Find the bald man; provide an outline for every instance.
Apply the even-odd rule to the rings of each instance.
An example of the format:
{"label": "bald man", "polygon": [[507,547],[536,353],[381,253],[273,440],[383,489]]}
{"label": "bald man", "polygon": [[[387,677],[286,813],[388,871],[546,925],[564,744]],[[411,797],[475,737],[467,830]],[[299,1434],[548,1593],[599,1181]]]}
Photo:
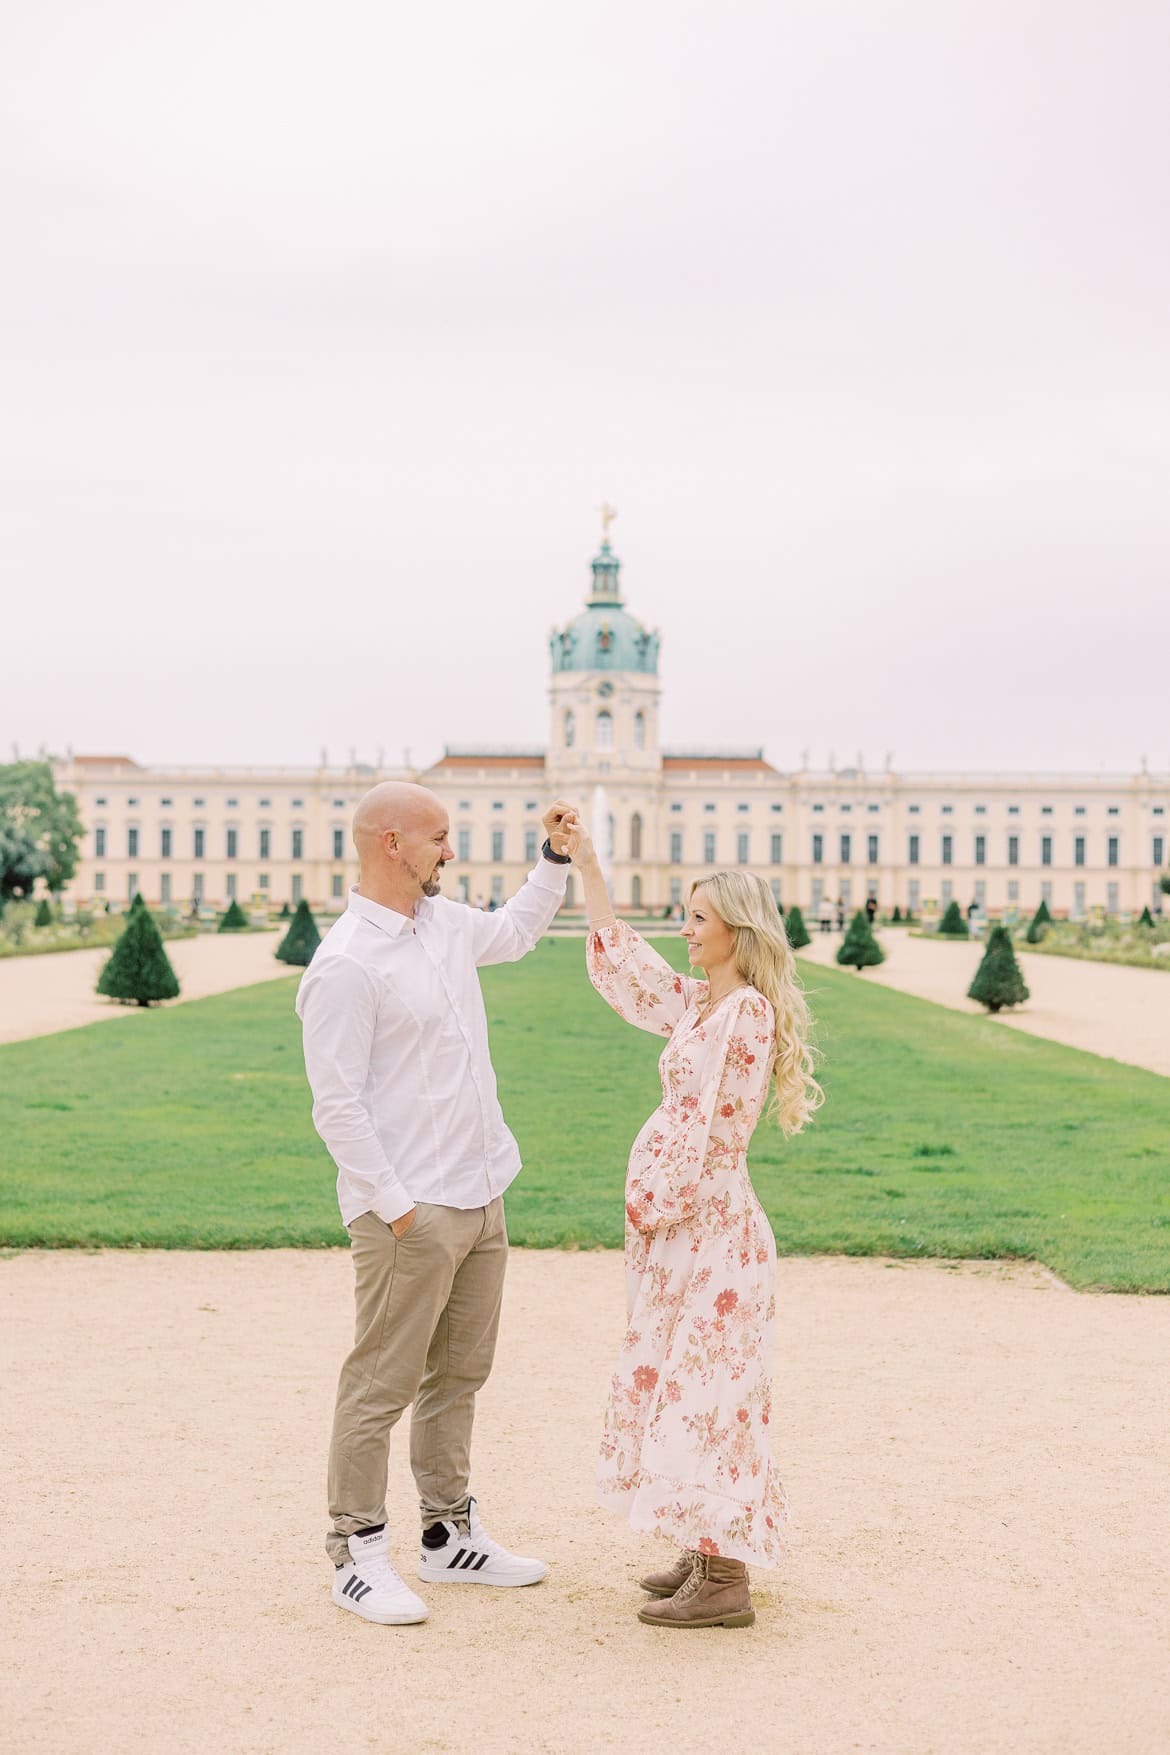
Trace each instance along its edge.
{"label": "bald man", "polygon": [[380,1624],[424,1621],[428,1609],[391,1562],[385,1503],[390,1432],[413,1402],[409,1449],[423,1520],[418,1576],[427,1583],[511,1587],[537,1583],[547,1575],[545,1563],[512,1554],[486,1534],[470,1491],[470,1449],[475,1398],[492,1365],[508,1253],[502,1194],[520,1169],[520,1155],[498,1104],[477,967],[522,958],[548,928],[563,898],[566,878],[565,829],[574,818],[561,800],[546,811],[543,855],[519,892],[503,907],[488,914],[440,897],[441,867],[452,858],[448,813],[434,794],[419,786],[385,782],[362,798],[352,822],[360,873],[346,912],[328,932],[301,982],[297,1000],[316,1127],[337,1165],[337,1191],[355,1273],[356,1331],[339,1380],[328,1473],[334,1604]]}

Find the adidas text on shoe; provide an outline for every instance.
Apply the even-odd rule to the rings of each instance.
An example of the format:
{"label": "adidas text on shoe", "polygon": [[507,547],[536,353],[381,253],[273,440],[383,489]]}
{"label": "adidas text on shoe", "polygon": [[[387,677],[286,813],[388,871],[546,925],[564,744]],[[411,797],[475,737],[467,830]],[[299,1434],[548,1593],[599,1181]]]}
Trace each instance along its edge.
{"label": "adidas text on shoe", "polygon": [[372,1533],[349,1537],[350,1563],[335,1570],[331,1598],[337,1606],[348,1609],[370,1621],[385,1625],[403,1625],[421,1622],[428,1617],[428,1607],[405,1583],[390,1561],[388,1535],[384,1529]]}
{"label": "adidas text on shoe", "polygon": [[538,1583],[547,1576],[548,1568],[542,1561],[514,1555],[492,1539],[482,1527],[473,1499],[470,1505],[468,1530],[463,1532],[454,1520],[444,1520],[428,1529],[420,1553],[418,1576],[425,1581],[444,1584],[478,1584],[499,1587],[517,1587]]}

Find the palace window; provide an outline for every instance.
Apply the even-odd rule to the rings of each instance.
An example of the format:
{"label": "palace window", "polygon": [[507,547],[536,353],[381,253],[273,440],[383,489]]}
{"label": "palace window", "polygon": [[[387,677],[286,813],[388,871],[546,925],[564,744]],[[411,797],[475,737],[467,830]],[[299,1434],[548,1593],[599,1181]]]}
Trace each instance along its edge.
{"label": "palace window", "polygon": [[1041,807],[1041,814],[1047,816],[1053,815],[1053,807],[1050,805],[1045,805]]}
{"label": "palace window", "polygon": [[1152,862],[1155,868],[1160,868],[1164,860],[1164,837],[1157,836],[1152,839]]}
{"label": "palace window", "polygon": [[1082,868],[1085,864],[1085,853],[1086,841],[1084,836],[1078,836],[1074,838],[1074,864]]}
{"label": "palace window", "polygon": [[1114,817],[1118,816],[1120,814],[1119,807],[1115,806],[1107,807],[1107,815]]}
{"label": "palace window", "polygon": [[986,862],[986,856],[985,851],[986,843],[985,836],[981,835],[977,835],[974,840],[974,863],[978,866],[983,866]]}
{"label": "palace window", "polygon": [[639,813],[635,813],[630,819],[630,858],[636,861],[642,859],[642,819]]}
{"label": "palace window", "polygon": [[303,880],[301,874],[293,874],[291,881],[291,902],[298,905],[303,896]]}
{"label": "palace window", "polygon": [[298,828],[291,831],[291,858],[295,861],[303,860],[304,832]]}
{"label": "palace window", "polygon": [[573,748],[575,740],[575,716],[571,708],[565,710],[563,722],[563,738],[566,748]]}
{"label": "palace window", "polygon": [[812,864],[819,865],[823,863],[823,836],[820,834],[814,834],[812,838]]}
{"label": "palace window", "polygon": [[132,858],[136,858],[138,854],[139,838],[139,833],[138,829],[133,827],[128,829],[127,834],[127,857]]}
{"label": "palace window", "polygon": [[678,831],[673,831],[670,836],[670,863],[677,864],[682,863],[682,834]]}
{"label": "palace window", "polygon": [[1115,836],[1108,838],[1107,845],[1107,862],[1109,866],[1117,866],[1119,863],[1119,838]]}
{"label": "palace window", "polygon": [[709,831],[704,833],[703,840],[703,859],[706,864],[713,865],[716,861],[716,832]]}
{"label": "palace window", "polygon": [[671,813],[681,813],[683,809],[683,806],[681,802],[672,802],[670,805],[670,809]]}
{"label": "palace window", "polygon": [[812,808],[813,813],[823,813],[825,808],[824,803],[813,803]]}
{"label": "palace window", "polygon": [[262,828],[259,832],[258,856],[260,860],[267,861],[270,857],[271,831],[267,828]]}
{"label": "palace window", "polygon": [[226,832],[226,859],[235,860],[237,856],[238,832],[235,828],[228,828]]}
{"label": "palace window", "polygon": [[94,877],[94,885],[96,893],[102,893],[105,889],[105,872],[95,872]]}
{"label": "palace window", "polygon": [[504,830],[493,830],[491,840],[491,857],[494,862],[498,862],[504,860]]}
{"label": "palace window", "polygon": [[1008,836],[1008,862],[1009,866],[1017,866],[1019,862],[1019,837],[1015,835]]}
{"label": "palace window", "polygon": [[226,875],[225,885],[226,887],[226,896],[229,901],[236,899],[237,887],[237,875],[234,871]]}
{"label": "palace window", "polygon": [[338,860],[344,858],[344,830],[340,828],[334,828],[332,833],[333,851],[333,859]]}
{"label": "palace window", "polygon": [[94,830],[94,858],[104,858],[106,853],[106,830],[103,826]]}
{"label": "palace window", "polygon": [[703,806],[704,812],[710,814],[715,813],[717,809],[717,805],[713,802],[705,802]]}
{"label": "palace window", "polygon": [[128,899],[132,901],[138,892],[139,882],[137,874],[131,871],[128,875],[128,886],[127,891]]}
{"label": "palace window", "polygon": [[643,750],[645,746],[645,717],[642,711],[637,711],[634,717],[634,746],[636,750]]}
{"label": "palace window", "polygon": [[168,827],[163,827],[160,832],[160,857],[169,860],[172,856],[172,830]]}
{"label": "palace window", "polygon": [[537,832],[532,829],[525,829],[525,861],[531,863],[535,862],[538,853],[537,842]]}
{"label": "palace window", "polygon": [[918,834],[911,834],[908,838],[908,864],[916,866],[920,861],[920,838]]}
{"label": "palace window", "polygon": [[778,833],[773,833],[770,838],[771,850],[770,862],[774,865],[782,864],[782,835]]}
{"label": "palace window", "polygon": [[879,838],[877,834],[870,834],[867,838],[867,863],[875,866],[879,861]]}
{"label": "palace window", "polygon": [[748,832],[737,833],[737,863],[741,865],[748,865],[750,857],[750,836]]}
{"label": "palace window", "polygon": [[469,829],[464,828],[458,831],[457,844],[458,859],[462,862],[470,862],[471,854],[471,834]]}
{"label": "palace window", "polygon": [[839,838],[839,864],[846,865],[851,862],[851,836],[847,833],[842,833]]}
{"label": "palace window", "polygon": [[739,802],[736,807],[737,813],[744,814],[748,813],[751,807],[749,803]]}
{"label": "palace window", "polygon": [[331,886],[331,892],[334,899],[341,899],[343,896],[344,879],[342,874],[336,873],[332,875]]}
{"label": "palace window", "polygon": [[953,805],[949,804],[945,804],[941,806],[941,814],[953,814]]}
{"label": "palace window", "polygon": [[171,901],[172,889],[172,882],[170,873],[162,873],[160,879],[160,900],[165,905],[169,905]]}
{"label": "palace window", "polygon": [[1041,838],[1041,864],[1049,867],[1052,863],[1052,839],[1049,835]]}
{"label": "palace window", "polygon": [[205,830],[197,827],[193,832],[193,858],[200,860],[204,858],[205,840]]}
{"label": "palace window", "polygon": [[948,865],[952,864],[953,846],[953,837],[949,835],[944,835],[941,839],[941,864]]}
{"label": "palace window", "polygon": [[612,714],[606,709],[602,709],[597,713],[595,723],[595,745],[597,749],[608,750],[613,748],[614,740],[614,730]]}
{"label": "palace window", "polygon": [[493,800],[491,804],[491,808],[493,812],[502,812],[505,808],[505,801],[501,800]]}

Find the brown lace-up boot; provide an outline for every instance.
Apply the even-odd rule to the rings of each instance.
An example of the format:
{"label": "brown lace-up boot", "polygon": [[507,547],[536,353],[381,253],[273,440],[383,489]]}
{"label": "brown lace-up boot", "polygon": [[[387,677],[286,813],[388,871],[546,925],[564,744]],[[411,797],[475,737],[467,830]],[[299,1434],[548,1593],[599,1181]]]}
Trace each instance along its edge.
{"label": "brown lace-up boot", "polygon": [[639,1582],[641,1588],[656,1598],[672,1597],[689,1577],[698,1556],[692,1551],[684,1549],[670,1568],[645,1575]]}
{"label": "brown lace-up boot", "polygon": [[690,1574],[672,1598],[645,1605],[639,1612],[639,1619],[654,1626],[679,1628],[732,1627],[752,1625],[755,1617],[751,1602],[746,1565],[741,1562],[718,1556],[698,1554]]}

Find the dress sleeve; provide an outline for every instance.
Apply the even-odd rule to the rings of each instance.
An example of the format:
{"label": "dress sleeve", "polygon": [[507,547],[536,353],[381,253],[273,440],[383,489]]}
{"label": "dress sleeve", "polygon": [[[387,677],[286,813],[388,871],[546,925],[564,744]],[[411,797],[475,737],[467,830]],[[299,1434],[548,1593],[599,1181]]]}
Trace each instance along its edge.
{"label": "dress sleeve", "polygon": [[775,1048],[774,1018],[769,1003],[753,989],[746,989],[737,1001],[729,1001],[716,1012],[702,1042],[695,1038],[694,1054],[701,1059],[699,1095],[686,1094],[664,1108],[662,1126],[643,1142],[644,1151],[626,1186],[627,1216],[638,1231],[646,1233],[694,1219],[706,1202],[725,1194],[728,1176],[749,1144],[767,1095]]}
{"label": "dress sleeve", "polygon": [[697,981],[677,972],[635,931],[623,921],[615,921],[612,925],[590,931],[586,943],[587,967],[591,982],[608,1004],[626,1021],[652,1034],[670,1036],[691,1002]]}

